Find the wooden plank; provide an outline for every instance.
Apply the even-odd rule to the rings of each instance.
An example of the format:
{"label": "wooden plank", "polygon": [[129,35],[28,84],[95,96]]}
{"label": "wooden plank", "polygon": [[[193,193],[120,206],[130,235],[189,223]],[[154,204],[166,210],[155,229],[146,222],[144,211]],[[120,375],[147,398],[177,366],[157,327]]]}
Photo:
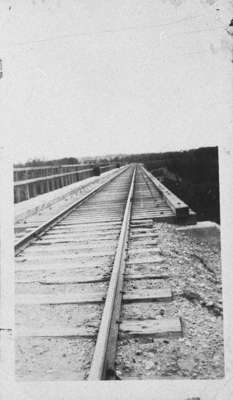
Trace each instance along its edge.
{"label": "wooden plank", "polygon": [[168,301],[172,300],[172,293],[170,288],[165,288],[163,289],[154,289],[146,290],[138,289],[123,295],[123,301],[126,302],[141,302],[162,301]]}
{"label": "wooden plank", "polygon": [[131,223],[130,226],[131,229],[135,229],[142,228],[150,229],[153,228],[153,223],[149,224],[143,223]]}
{"label": "wooden plank", "polygon": [[142,321],[137,320],[123,321],[120,325],[119,330],[120,328],[120,333],[126,334],[130,336],[136,336],[140,335],[145,336],[151,336],[159,338],[163,337],[167,337],[171,336],[178,337],[182,335],[182,329],[181,322],[179,318],[164,318],[157,320],[146,320]]}
{"label": "wooden plank", "polygon": [[122,223],[120,218],[114,220],[114,221],[110,219],[106,220],[103,221],[102,218],[97,221],[93,221],[93,218],[88,221],[87,223],[85,219],[84,218],[82,222],[80,217],[79,219],[80,223],[70,221],[66,222],[61,222],[56,226],[52,229],[55,231],[59,230],[59,232],[61,228],[66,229],[70,227],[73,229],[73,227],[74,225],[80,228],[81,226],[85,227],[89,225],[93,226],[92,225],[94,224],[98,226],[98,228],[105,228],[107,229],[112,228],[113,224],[115,228],[115,226],[120,226],[121,224]]}
{"label": "wooden plank", "polygon": [[147,233],[138,233],[130,232],[130,240],[135,239],[154,238],[158,238],[159,234],[154,232],[150,233],[151,232]]}
{"label": "wooden plank", "polygon": [[133,248],[134,247],[139,248],[139,246],[142,247],[157,246],[158,244],[158,239],[154,239],[149,237],[144,237],[146,238],[139,238],[141,239],[135,238],[136,239],[132,238],[129,241],[129,249]]}
{"label": "wooden plank", "polygon": [[126,280],[134,280],[151,279],[168,279],[169,277],[169,275],[165,274],[154,274],[150,273],[146,274],[145,273],[143,274],[126,274],[125,277]]}
{"label": "wooden plank", "polygon": [[153,239],[154,238],[156,239],[160,236],[156,233],[135,234],[132,232],[130,233],[130,237],[129,241],[132,241],[136,239],[145,239],[149,238]]}
{"label": "wooden plank", "polygon": [[42,328],[34,329],[20,328],[16,329],[16,336],[19,337],[38,337],[51,338],[49,337],[58,338],[69,338],[74,337],[72,338],[78,337],[89,338],[96,337],[98,328],[96,327],[82,327],[68,328],[62,327],[64,328],[57,327],[59,328]]}
{"label": "wooden plank", "polygon": [[[16,264],[15,272],[19,272],[38,271],[48,272],[51,271],[55,271],[74,270],[87,269],[86,265],[87,265],[85,261],[83,262],[79,261],[78,265],[76,262],[70,263],[65,263],[65,261],[62,265],[61,263],[57,264],[58,263],[50,264],[45,263],[38,265],[40,264],[22,263]],[[88,267],[91,268],[100,268],[100,264],[97,259],[96,261],[92,261],[88,262]],[[101,265],[103,267],[107,267],[108,265],[111,261],[111,259],[107,258],[105,264]]]}
{"label": "wooden plank", "polygon": [[153,224],[153,220],[150,218],[151,219],[147,218],[134,218],[136,219],[132,219],[130,223],[130,225],[140,225],[142,224],[151,225]]}
{"label": "wooden plank", "polygon": [[128,254],[131,256],[138,256],[142,255],[143,256],[147,255],[150,256],[154,254],[160,254],[162,249],[153,247],[147,247],[143,248],[141,247],[137,247],[139,248],[128,249]]}
{"label": "wooden plank", "polygon": [[35,254],[30,253],[25,250],[22,256],[20,255],[17,256],[16,259],[17,262],[24,262],[29,261],[41,264],[41,260],[45,259],[46,261],[61,260],[61,259],[65,261],[84,259],[92,258],[93,257],[97,258],[98,257],[100,258],[108,256],[114,256],[115,252],[116,251],[110,250],[105,250],[104,253],[100,251],[101,252],[94,252],[90,254],[89,252],[83,253],[75,253],[75,252],[68,254],[63,254],[65,255],[59,257],[59,255],[55,254],[51,254],[45,250],[39,257]]}
{"label": "wooden plank", "polygon": [[71,243],[68,241],[65,243],[59,243],[41,244],[40,242],[36,242],[32,244],[28,249],[27,247],[27,253],[35,253],[43,251],[44,252],[49,252],[53,251],[60,252],[58,251],[69,252],[83,251],[87,250],[88,252],[95,249],[99,250],[103,250],[105,248],[110,249],[114,249],[116,246],[116,240],[112,240],[111,242],[107,241],[106,243],[103,243],[103,241],[97,241],[93,243],[89,243],[90,242],[86,241],[87,243]]}
{"label": "wooden plank", "polygon": [[128,251],[130,252],[134,250],[138,251],[141,249],[147,250],[154,249],[157,245],[158,247],[158,241],[145,239],[146,240],[131,240],[128,245]]}
{"label": "wooden plank", "polygon": [[72,257],[75,255],[80,256],[84,256],[92,254],[102,253],[106,254],[108,251],[112,255],[116,247],[116,241],[112,244],[105,244],[91,245],[91,244],[84,246],[79,246],[81,245],[74,246],[63,244],[61,246],[57,245],[49,246],[40,246],[35,245],[28,248],[26,254],[30,257],[37,257],[41,256],[44,257],[47,255],[50,257],[54,255],[64,257],[68,257],[68,256]]}
{"label": "wooden plank", "polygon": [[81,294],[56,295],[24,295],[24,294],[16,296],[16,304],[31,305],[29,304],[35,305],[66,304],[83,304],[100,303],[104,302],[105,298],[105,293],[83,293]]}
{"label": "wooden plank", "polygon": [[[74,225],[71,227],[66,227],[54,226],[51,231],[48,232],[45,237],[51,237],[58,236],[75,234],[79,234],[83,236],[86,235],[93,235],[93,224],[91,225],[86,225],[83,223],[84,224]],[[94,235],[105,234],[113,232],[118,232],[121,224],[111,223],[113,224],[105,224],[101,225],[100,223],[95,223],[95,230]]]}
{"label": "wooden plank", "polygon": [[132,261],[127,261],[126,263],[127,265],[144,264],[150,264],[163,263],[165,261],[164,257],[159,257],[158,255],[158,257],[151,259],[151,258],[150,256],[150,260],[146,259],[136,259]]}
{"label": "wooden plank", "polygon": [[[113,232],[119,232],[120,226],[122,224],[114,224],[116,223],[100,225],[100,223],[91,224],[87,225],[84,223],[78,225],[76,224],[71,227],[66,227],[54,226],[52,231],[49,231],[46,235],[46,237],[60,236],[63,235],[79,234],[83,236],[86,235],[98,235],[102,233],[103,234],[107,234]],[[93,225],[95,225],[95,230],[94,234],[93,233]]]}
{"label": "wooden plank", "polygon": [[118,233],[111,235],[113,234],[105,234],[105,236],[101,235],[102,236],[98,235],[95,237],[93,236],[81,237],[73,235],[69,236],[58,237],[50,239],[45,239],[41,238],[39,241],[35,242],[41,246],[44,246],[58,244],[73,244],[78,246],[84,244],[88,244],[92,243],[95,244],[95,243],[103,240],[107,242],[107,243],[116,241],[118,236],[119,236]]}
{"label": "wooden plank", "polygon": [[100,275],[85,276],[87,275],[80,275],[79,278],[67,277],[50,277],[42,279],[36,279],[32,277],[18,278],[16,279],[16,283],[24,284],[31,283],[37,283],[43,285],[48,285],[75,284],[79,284],[86,283],[84,284],[91,283],[100,282],[104,282],[110,279],[108,276]]}
{"label": "wooden plank", "polygon": [[[153,215],[154,211],[154,209],[150,211],[151,210],[146,210],[146,213],[144,208],[143,208],[139,210],[135,210],[136,212],[137,217],[131,219],[131,223],[144,221],[147,220],[148,222],[148,216],[149,216]],[[153,221],[150,217],[150,222],[153,223]]]}

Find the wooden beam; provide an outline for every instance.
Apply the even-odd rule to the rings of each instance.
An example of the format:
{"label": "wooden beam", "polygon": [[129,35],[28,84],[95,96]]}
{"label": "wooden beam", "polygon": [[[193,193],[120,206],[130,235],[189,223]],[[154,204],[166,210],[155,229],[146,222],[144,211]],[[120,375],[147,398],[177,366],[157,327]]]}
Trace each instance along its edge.
{"label": "wooden beam", "polygon": [[135,280],[152,279],[168,279],[169,277],[169,275],[160,273],[161,274],[156,273],[158,274],[148,273],[149,274],[142,273],[144,274],[126,274],[125,277],[126,280]]}
{"label": "wooden beam", "polygon": [[42,337],[46,338],[50,337],[57,338],[64,338],[79,337],[88,338],[95,337],[97,334],[97,327],[82,327],[68,328],[62,327],[64,328],[40,328],[36,329],[18,328],[16,331],[16,336],[19,337]]}
{"label": "wooden beam", "polygon": [[133,302],[142,302],[163,301],[168,301],[172,300],[172,293],[170,288],[166,288],[164,289],[152,289],[148,290],[138,289],[123,295],[123,302],[128,302],[126,303]]}
{"label": "wooden beam", "polygon": [[88,294],[84,294],[52,295],[26,295],[24,294],[16,296],[16,304],[29,305],[36,305],[65,304],[83,304],[100,303],[104,302],[105,298],[105,293],[86,293]]}
{"label": "wooden beam", "polygon": [[151,336],[159,338],[173,336],[178,337],[182,335],[182,329],[181,322],[179,318],[163,318],[158,320],[137,320],[123,321],[120,325],[119,330],[120,328],[120,333],[126,334],[130,336]]}

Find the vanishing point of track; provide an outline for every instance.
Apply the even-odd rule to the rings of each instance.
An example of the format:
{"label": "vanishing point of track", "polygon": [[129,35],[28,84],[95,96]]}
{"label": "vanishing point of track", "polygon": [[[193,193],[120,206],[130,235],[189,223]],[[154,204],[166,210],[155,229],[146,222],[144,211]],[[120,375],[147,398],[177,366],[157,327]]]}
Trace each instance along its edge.
{"label": "vanishing point of track", "polygon": [[[172,301],[172,291],[167,283],[168,273],[163,270],[163,258],[158,245],[155,222],[175,219],[174,212],[168,205],[144,169],[139,165],[131,165],[122,169],[105,183],[49,221],[45,222],[27,235],[16,242],[16,364],[17,376],[22,379],[72,379],[87,379],[92,380],[117,379],[116,366],[118,343],[124,337],[130,342],[131,338],[140,337],[147,338],[176,337],[182,335],[182,326],[179,317],[143,319],[143,310],[140,316],[140,305],[146,303],[163,302]],[[126,320],[124,308],[129,304],[137,304],[139,308],[139,317]]]}

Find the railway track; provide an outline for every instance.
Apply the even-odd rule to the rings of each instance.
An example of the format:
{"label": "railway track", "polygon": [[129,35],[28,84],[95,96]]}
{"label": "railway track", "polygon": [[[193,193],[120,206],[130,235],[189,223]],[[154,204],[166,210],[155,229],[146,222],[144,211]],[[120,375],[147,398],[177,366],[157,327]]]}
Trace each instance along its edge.
{"label": "railway track", "polygon": [[[77,380],[125,379],[131,378],[122,363],[122,352],[126,346],[128,351],[136,353],[140,341],[145,342],[182,336],[182,323],[176,312],[168,317],[164,316],[160,305],[172,301],[172,291],[168,283],[169,272],[164,263],[165,259],[159,248],[157,221],[174,221],[175,215],[142,167],[132,165],[80,201],[18,240],[16,245],[16,373],[18,378],[28,380]],[[150,305],[153,309],[147,319],[145,312],[145,304]],[[130,316],[130,306],[137,310],[136,317]],[[133,355],[130,362],[135,363]]]}
{"label": "railway track", "polygon": [[[90,181],[86,183],[86,180],[81,181],[80,185],[69,193],[61,194],[56,195],[55,201],[52,199],[48,200],[43,204],[32,205],[32,208],[29,213],[28,207],[18,215],[17,215],[15,219],[14,229],[15,235],[15,243],[21,242],[21,239],[28,235],[46,222],[60,214],[62,210],[66,208],[68,209],[73,203],[76,204],[78,200],[85,199],[89,194],[93,193],[106,182],[110,181],[113,177],[126,167],[123,167],[119,170],[115,170],[111,172],[105,176],[101,176],[94,178]],[[49,193],[53,195],[53,191]]]}

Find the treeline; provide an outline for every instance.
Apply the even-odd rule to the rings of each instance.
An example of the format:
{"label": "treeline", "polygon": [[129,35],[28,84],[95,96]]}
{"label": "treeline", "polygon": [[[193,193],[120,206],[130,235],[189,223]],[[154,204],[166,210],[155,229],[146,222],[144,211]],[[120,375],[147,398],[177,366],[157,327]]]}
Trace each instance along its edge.
{"label": "treeline", "polygon": [[182,179],[174,181],[164,176],[164,184],[166,185],[195,211],[196,211],[199,220],[211,220],[220,223],[219,185],[218,149],[216,148],[202,148],[180,153],[181,154],[173,159],[167,159],[167,168],[180,177]]}
{"label": "treeline", "polygon": [[46,160],[36,159],[30,160],[24,163],[19,163],[15,164],[15,167],[22,167],[20,168],[29,167],[38,167],[48,165],[52,165],[50,166],[57,165],[76,164],[80,163],[80,162],[77,158],[73,157],[65,157],[65,158],[50,160]]}
{"label": "treeline", "polygon": [[[38,167],[47,165],[50,166],[66,165],[79,164],[92,164],[99,165],[106,164],[113,161],[112,156],[111,158],[107,157],[92,157],[78,158],[80,159],[73,157],[65,157],[63,158],[56,159],[50,160],[42,160],[38,158],[26,161],[25,163],[17,163],[13,166],[22,168],[27,167]],[[118,157],[113,157],[114,159],[118,160]]]}
{"label": "treeline", "polygon": [[207,147],[187,151],[175,152],[140,154],[125,157],[126,162],[142,162],[147,169],[155,176],[160,177],[165,185],[192,208],[197,214],[199,220],[211,220],[220,223],[219,188],[218,151],[218,147]]}

